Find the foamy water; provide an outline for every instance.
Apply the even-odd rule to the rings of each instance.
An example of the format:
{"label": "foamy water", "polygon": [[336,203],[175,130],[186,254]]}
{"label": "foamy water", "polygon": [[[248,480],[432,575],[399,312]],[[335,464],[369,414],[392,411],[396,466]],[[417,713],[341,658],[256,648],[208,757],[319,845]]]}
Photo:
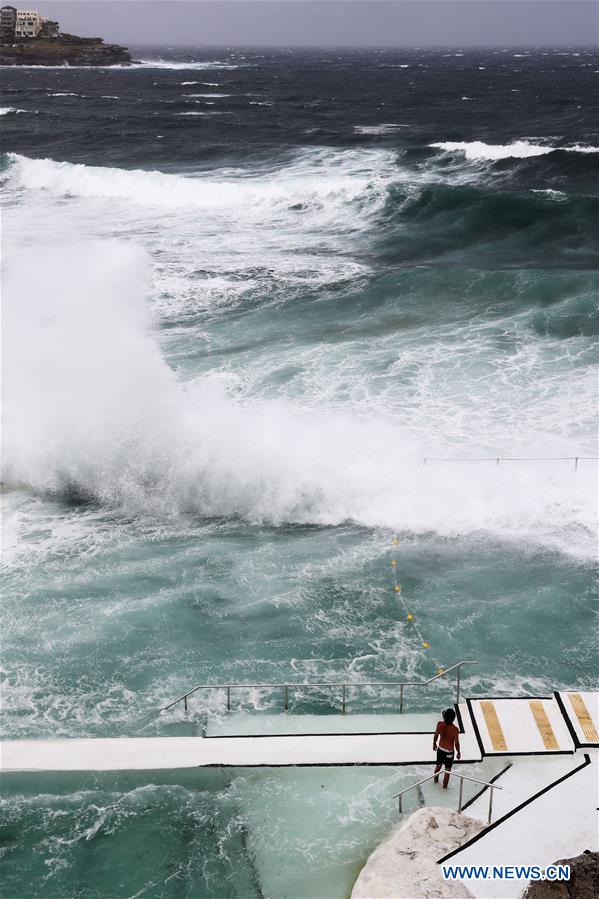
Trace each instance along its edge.
{"label": "foamy water", "polygon": [[[5,116],[8,156],[3,159],[3,694],[5,735],[21,738],[199,733],[207,716],[224,716],[224,693],[196,694],[188,710],[157,711],[196,682],[351,682],[351,712],[397,712],[397,690],[360,687],[371,680],[421,680],[462,658],[479,658],[463,677],[465,695],[541,695],[552,689],[592,687],[597,665],[593,618],[597,479],[596,456],[596,329],[593,162],[596,145],[586,114],[548,100],[556,53],[521,60],[499,53],[432,54],[426,51],[304,55],[205,53],[199,59],[147,51],[138,67],[99,71],[62,69],[6,73],[13,107],[40,114]],[[17,785],[2,802],[14,839],[5,862],[10,895],[76,895],[82,863],[95,865],[98,894],[180,889],[221,899],[229,895],[337,899],[348,893],[359,865],[393,820],[391,797],[415,772],[309,769],[148,778],[66,779],[39,797]],[[407,711],[435,713],[453,699],[453,688],[439,679],[428,692],[406,691]],[[293,711],[333,714],[340,696],[319,689],[291,693]],[[280,711],[281,691],[251,689],[234,694],[234,705],[252,713]],[[587,59],[567,55],[562,83],[587,91]],[[397,601],[389,562],[393,531],[404,607]],[[534,67],[535,100],[514,65]],[[187,84],[228,97],[185,97]]]}

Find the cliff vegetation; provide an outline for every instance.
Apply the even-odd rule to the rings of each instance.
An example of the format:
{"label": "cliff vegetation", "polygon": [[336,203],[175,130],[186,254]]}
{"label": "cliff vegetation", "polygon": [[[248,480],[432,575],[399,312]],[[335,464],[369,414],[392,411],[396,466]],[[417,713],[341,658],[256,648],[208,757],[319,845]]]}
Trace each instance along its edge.
{"label": "cliff vegetation", "polygon": [[128,65],[133,61],[127,48],[114,44],[107,44],[99,37],[84,38],[74,35],[61,33],[57,38],[40,37],[16,40],[13,44],[0,46],[0,65],[46,65],[51,66],[62,65],[83,66]]}

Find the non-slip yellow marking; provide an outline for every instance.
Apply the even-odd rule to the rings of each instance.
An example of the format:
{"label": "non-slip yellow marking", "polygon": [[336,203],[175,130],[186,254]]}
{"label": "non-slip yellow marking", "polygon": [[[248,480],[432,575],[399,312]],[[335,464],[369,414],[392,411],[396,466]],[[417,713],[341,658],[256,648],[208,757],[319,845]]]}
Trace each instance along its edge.
{"label": "non-slip yellow marking", "polygon": [[508,747],[498,718],[496,710],[492,701],[485,700],[481,700],[480,705],[490,736],[494,751],[507,751]]}
{"label": "non-slip yellow marking", "polygon": [[582,697],[579,693],[568,693],[570,702],[583,731],[586,741],[590,743],[599,743],[599,736],[593,722],[587,707]]}
{"label": "non-slip yellow marking", "polygon": [[530,700],[529,705],[542,738],[546,750],[559,750],[559,746],[545,709],[541,700]]}

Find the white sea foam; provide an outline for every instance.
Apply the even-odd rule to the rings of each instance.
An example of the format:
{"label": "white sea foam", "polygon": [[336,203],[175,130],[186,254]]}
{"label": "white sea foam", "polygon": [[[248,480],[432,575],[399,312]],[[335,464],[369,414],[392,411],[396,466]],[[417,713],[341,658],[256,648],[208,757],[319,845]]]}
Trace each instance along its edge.
{"label": "white sea foam", "polygon": [[[17,185],[30,189],[47,191],[58,195],[120,199],[143,205],[177,209],[189,207],[200,209],[239,207],[245,203],[258,204],[284,204],[319,201],[336,198],[342,202],[356,198],[373,182],[372,174],[364,165],[369,159],[376,160],[376,155],[360,155],[348,158],[345,166],[336,177],[327,166],[318,171],[318,166],[304,172],[302,165],[260,177],[240,178],[237,172],[231,177],[198,176],[190,177],[166,174],[155,171],[129,170],[89,166],[43,159],[33,159],[15,154],[8,154],[13,163],[11,175]],[[187,112],[179,115],[214,114],[213,110],[202,113]]]}
{"label": "white sea foam", "polygon": [[[519,140],[507,145],[492,145],[480,141],[466,142],[439,142],[430,144],[431,147],[440,149],[449,152],[463,152],[468,160],[497,160],[509,158],[525,158],[543,155],[559,150],[570,152],[591,153],[599,152],[599,148],[579,145],[567,146],[554,146],[546,144],[535,144],[525,140]],[[473,99],[464,97],[461,99]]]}
{"label": "white sea foam", "polygon": [[493,145],[478,141],[471,142],[437,142],[429,146],[449,152],[459,151],[464,153],[467,159],[472,160],[484,159],[489,160],[496,160],[508,158],[524,158],[551,153],[553,148],[549,146],[532,144],[527,141],[516,141],[507,145]]}
{"label": "white sea foam", "polygon": [[27,111],[22,109],[13,107],[0,107],[0,116],[8,115],[12,113],[15,114],[24,113]]}
{"label": "white sea foam", "polygon": [[139,252],[115,241],[96,244],[28,250],[9,258],[6,287],[3,360],[4,368],[4,480],[42,492],[71,488],[132,513],[177,514],[187,511],[206,516],[241,516],[252,522],[337,524],[350,519],[368,526],[386,525],[419,532],[432,530],[447,535],[482,532],[554,544],[571,553],[595,553],[591,533],[595,520],[592,467],[574,473],[562,464],[518,467],[422,466],[423,447],[405,427],[373,412],[353,413],[265,400],[241,401],[210,378],[181,385],[162,358],[148,325],[144,303],[146,263]]}
{"label": "white sea foam", "polygon": [[409,127],[407,124],[389,123],[382,123],[377,125],[358,125],[354,126],[355,133],[367,135],[372,135],[393,133],[394,131]]}
{"label": "white sea foam", "polygon": [[232,70],[253,65],[249,63],[233,63],[217,61],[180,62],[162,59],[143,59],[126,67],[130,69],[141,68],[166,69],[173,70],[196,70],[198,71],[216,69],[217,70]]}
{"label": "white sea foam", "polygon": [[591,146],[587,146],[576,144],[570,147],[561,147],[561,149],[571,152],[576,152],[586,154],[590,154],[599,153],[599,147]]}
{"label": "white sea foam", "polygon": [[[14,199],[6,213],[4,234],[27,234],[44,244],[49,233],[60,234],[65,243],[83,234],[111,236],[115,227],[169,262],[161,271],[153,298],[166,320],[238,304],[248,292],[261,289],[264,302],[275,301],[279,289],[314,288],[363,275],[367,262],[351,254],[387,198],[387,185],[398,178],[395,152],[378,149],[342,150],[307,148],[277,167],[221,168],[188,176],[67,164],[15,156],[3,175],[5,195]],[[196,277],[199,260],[206,276]]]}
{"label": "white sea foam", "polygon": [[82,66],[65,64],[49,65],[23,65],[18,67],[25,69],[37,69],[52,70],[61,69],[76,70],[80,69],[91,70],[103,69],[118,70],[122,72],[144,69],[191,70],[200,71],[216,69],[217,70],[232,70],[247,67],[253,67],[254,63],[230,63],[214,61],[198,62],[180,62],[161,59],[151,60],[147,59],[115,65],[106,65]]}
{"label": "white sea foam", "polygon": [[231,94],[217,93],[187,93],[182,96],[189,98],[226,98],[231,96]]}
{"label": "white sea foam", "polygon": [[224,115],[229,114],[224,111],[205,110],[207,111],[191,111],[185,112],[175,113],[175,115],[182,116],[203,116]]}

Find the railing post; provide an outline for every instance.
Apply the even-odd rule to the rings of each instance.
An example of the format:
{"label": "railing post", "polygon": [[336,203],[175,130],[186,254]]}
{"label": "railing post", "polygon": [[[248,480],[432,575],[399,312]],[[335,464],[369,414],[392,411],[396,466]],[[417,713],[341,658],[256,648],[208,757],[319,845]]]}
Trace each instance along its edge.
{"label": "railing post", "polygon": [[492,817],[493,795],[494,791],[492,787],[489,787],[489,800],[488,819],[487,823],[490,824],[491,822]]}
{"label": "railing post", "polygon": [[344,715],[346,712],[346,686],[347,685],[343,684],[342,691],[342,711]]}
{"label": "railing post", "polygon": [[459,777],[459,787],[458,808],[458,812],[461,812],[462,808],[463,788],[463,779]]}
{"label": "railing post", "polygon": [[186,695],[184,698],[184,708],[186,714],[188,710],[187,697]]}
{"label": "railing post", "polygon": [[231,707],[231,687],[227,685],[227,711],[230,711]]}
{"label": "railing post", "polygon": [[289,686],[285,685],[284,690],[284,710],[288,712],[288,687]]}
{"label": "railing post", "polygon": [[403,713],[404,695],[404,684],[400,685],[400,708],[399,710],[401,715]]}
{"label": "railing post", "polygon": [[460,695],[460,683],[461,669],[461,665],[458,665],[457,673],[456,690],[456,705],[459,705]]}
{"label": "railing post", "polygon": [[398,798],[398,806],[399,814],[402,814],[403,809],[402,802],[402,794],[400,794]]}
{"label": "railing post", "polygon": [[578,467],[578,458],[580,457],[575,457],[575,459],[574,470],[577,471]]}

